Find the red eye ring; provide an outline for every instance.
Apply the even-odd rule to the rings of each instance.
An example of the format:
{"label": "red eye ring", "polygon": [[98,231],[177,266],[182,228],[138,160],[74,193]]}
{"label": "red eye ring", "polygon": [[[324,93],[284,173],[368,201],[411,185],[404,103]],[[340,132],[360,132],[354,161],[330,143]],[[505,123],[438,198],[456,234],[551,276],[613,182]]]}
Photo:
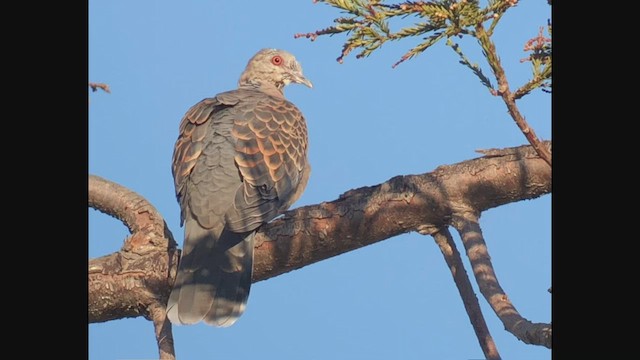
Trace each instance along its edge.
{"label": "red eye ring", "polygon": [[279,66],[283,64],[283,60],[281,56],[280,55],[276,55],[272,57],[271,61],[273,65]]}

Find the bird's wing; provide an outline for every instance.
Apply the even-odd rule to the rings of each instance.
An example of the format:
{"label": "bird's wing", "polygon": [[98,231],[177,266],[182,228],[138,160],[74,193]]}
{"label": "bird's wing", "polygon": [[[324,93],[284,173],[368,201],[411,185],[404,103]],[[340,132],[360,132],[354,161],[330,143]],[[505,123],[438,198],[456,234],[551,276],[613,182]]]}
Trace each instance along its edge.
{"label": "bird's wing", "polygon": [[[180,218],[184,221],[186,211],[192,212],[203,227],[210,228],[226,213],[226,223],[230,230],[237,232],[251,231],[272,219],[295,202],[306,185],[310,170],[307,159],[307,128],[303,115],[297,107],[287,100],[267,95],[259,91],[243,90],[233,90],[202,101],[195,105],[186,113],[180,125],[180,135],[175,147],[173,159],[173,170],[176,192],[182,210]],[[242,181],[242,186],[236,189],[233,203],[228,200],[228,196],[219,197],[220,191],[229,190],[239,185]],[[185,191],[188,183],[192,191]],[[194,192],[200,196],[193,197]],[[233,158],[228,156],[233,152]]]}
{"label": "bird's wing", "polygon": [[233,102],[223,103],[215,97],[205,99],[191,107],[182,118],[179,128],[179,135],[174,148],[172,170],[176,194],[181,210],[181,226],[188,216],[194,216],[203,228],[212,228],[221,221],[230,204],[235,193],[241,182],[233,161],[235,144],[231,131],[233,124]]}
{"label": "bird's wing", "polygon": [[[235,161],[244,183],[236,194],[233,208],[230,208],[226,215],[226,224],[230,230],[238,232],[250,231],[269,221],[288,208],[300,195],[308,177],[309,169],[307,158],[307,128],[303,115],[295,105],[285,99],[271,96],[258,91],[238,90],[236,94],[244,99],[236,105],[239,115],[234,117],[233,135],[236,140],[236,149]],[[253,99],[249,103],[246,99]]]}

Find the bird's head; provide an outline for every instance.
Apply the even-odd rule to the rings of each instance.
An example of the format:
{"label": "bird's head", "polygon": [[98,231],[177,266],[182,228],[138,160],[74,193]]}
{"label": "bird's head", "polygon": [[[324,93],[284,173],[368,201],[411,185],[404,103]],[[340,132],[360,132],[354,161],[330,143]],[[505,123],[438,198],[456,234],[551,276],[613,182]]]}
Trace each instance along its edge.
{"label": "bird's head", "polygon": [[313,87],[312,83],[303,75],[302,68],[294,56],[290,53],[286,51],[277,49],[262,49],[251,58],[241,76],[238,84],[240,88],[247,88],[260,89],[266,91],[276,89],[281,95],[283,92],[283,88],[291,83],[296,83],[303,84],[311,88]]}

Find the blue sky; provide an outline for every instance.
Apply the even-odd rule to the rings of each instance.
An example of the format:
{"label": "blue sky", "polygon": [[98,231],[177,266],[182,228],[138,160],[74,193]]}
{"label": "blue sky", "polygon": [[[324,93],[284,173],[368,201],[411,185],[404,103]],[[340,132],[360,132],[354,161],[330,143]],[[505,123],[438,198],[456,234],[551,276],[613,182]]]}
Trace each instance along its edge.
{"label": "blue sky", "polygon": [[[309,156],[313,170],[305,193],[294,207],[334,200],[346,190],[381,183],[396,175],[428,173],[439,166],[480,156],[474,150],[522,145],[526,142],[499,99],[491,96],[469,70],[457,62],[457,55],[442,43],[394,69],[390,68],[418,39],[386,44],[367,59],[346,58],[342,65],[336,62],[346,36],[320,37],[315,42],[293,38],[293,34],[327,27],[342,13],[327,5],[304,1],[89,1],[89,81],[109,83],[112,93],[89,93],[89,171],[137,191],[159,209],[180,245],[182,237],[170,166],[180,118],[191,105],[216,93],[233,89],[248,59],[262,47],[284,48],[296,56],[315,88],[291,85],[284,92],[307,116],[310,144]],[[233,327],[222,329],[202,325],[173,327],[177,359],[453,359],[479,359],[483,356],[445,262],[433,239],[411,232],[253,285],[246,313]],[[550,322],[551,313],[551,201],[550,194],[539,198],[483,212],[481,223],[500,282],[521,314],[533,322]],[[513,89],[530,78],[530,64],[521,62],[523,46],[551,16],[545,0],[527,0],[506,14],[496,32],[495,41]],[[158,358],[152,324],[141,317],[89,325],[89,357],[93,360]],[[120,222],[89,208],[89,257],[96,257],[119,250],[128,231]],[[503,359],[551,359],[550,350],[524,344],[508,333],[478,292],[484,314]],[[536,91],[519,102],[520,109],[541,139],[551,138],[551,95]],[[474,40],[460,41],[463,50],[489,74]]]}

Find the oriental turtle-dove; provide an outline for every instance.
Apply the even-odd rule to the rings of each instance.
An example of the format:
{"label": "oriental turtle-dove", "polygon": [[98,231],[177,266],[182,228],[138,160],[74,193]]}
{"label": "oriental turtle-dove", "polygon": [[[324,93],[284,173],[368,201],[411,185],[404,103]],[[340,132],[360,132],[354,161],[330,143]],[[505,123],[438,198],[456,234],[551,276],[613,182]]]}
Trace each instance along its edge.
{"label": "oriental turtle-dove", "polygon": [[289,208],[300,196],[306,186],[310,171],[307,155],[307,126],[303,115],[295,105],[284,98],[283,88],[290,83],[303,84],[311,88],[313,84],[303,76],[302,68],[292,54],[279,49],[262,49],[250,59],[238,83],[238,89],[225,92],[199,102],[189,109],[181,121],[173,155],[172,170],[177,198],[181,209],[181,224],[185,227],[183,247],[177,275],[167,306],[167,316],[173,324],[191,324],[203,321],[212,325],[224,327],[232,325],[245,310],[251,284],[254,248],[254,236],[258,228]]}

